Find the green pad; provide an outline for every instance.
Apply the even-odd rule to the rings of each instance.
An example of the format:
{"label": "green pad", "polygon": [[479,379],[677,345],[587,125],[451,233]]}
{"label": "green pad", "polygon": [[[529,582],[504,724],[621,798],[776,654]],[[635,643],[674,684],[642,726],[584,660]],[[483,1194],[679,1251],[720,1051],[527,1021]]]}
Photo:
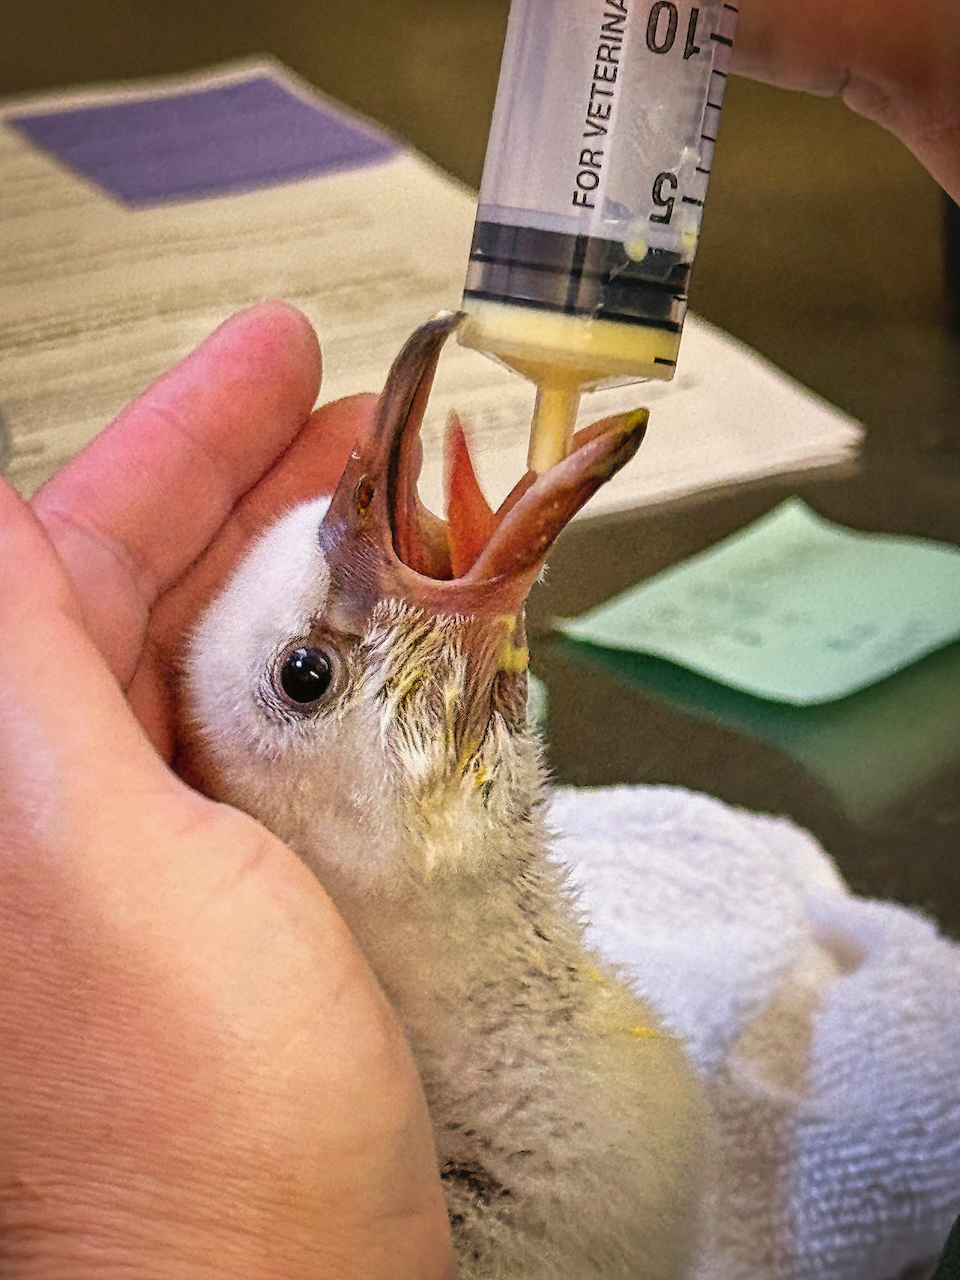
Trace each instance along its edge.
{"label": "green pad", "polygon": [[829,702],[872,684],[960,636],[960,549],[921,539],[854,532],[824,519],[793,497],[754,524],[578,618],[558,620],[559,629],[575,639],[610,648],[659,655],[730,686],[765,698],[798,705]]}

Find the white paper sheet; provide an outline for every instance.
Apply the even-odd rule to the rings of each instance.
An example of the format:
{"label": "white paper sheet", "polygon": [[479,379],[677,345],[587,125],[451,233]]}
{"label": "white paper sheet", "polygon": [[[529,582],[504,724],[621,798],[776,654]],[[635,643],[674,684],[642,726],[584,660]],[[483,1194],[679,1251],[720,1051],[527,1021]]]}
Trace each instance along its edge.
{"label": "white paper sheet", "polygon": [[[391,361],[414,326],[439,309],[458,307],[473,225],[474,200],[466,190],[412,151],[369,167],[236,195],[131,211],[5,127],[0,129],[0,351],[0,411],[12,442],[8,476],[29,494],[140,391],[234,311],[262,297],[281,296],[301,307],[318,328],[324,349],[324,399],[381,387]],[[634,386],[584,397],[583,420],[648,403],[651,426],[639,457],[584,510],[589,515],[671,498],[702,488],[845,461],[856,453],[862,428],[735,341],[693,316],[687,320],[675,382]],[[506,493],[523,470],[534,389],[488,359],[451,344],[443,359],[424,428],[427,457],[423,487],[427,503],[439,503],[439,442],[447,411],[455,406],[473,428],[481,477],[494,499]],[[106,100],[271,73],[303,94],[312,92],[276,64],[258,59],[199,76],[7,103],[7,114],[31,105],[62,106]]]}

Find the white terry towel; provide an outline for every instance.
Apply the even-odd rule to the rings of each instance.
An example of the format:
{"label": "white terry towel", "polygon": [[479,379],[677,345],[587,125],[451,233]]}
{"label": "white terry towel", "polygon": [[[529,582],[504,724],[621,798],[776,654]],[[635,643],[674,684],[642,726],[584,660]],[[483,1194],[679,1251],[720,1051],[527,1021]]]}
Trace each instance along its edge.
{"label": "white terry towel", "polygon": [[551,799],[550,824],[558,832],[552,857],[568,866],[587,917],[590,943],[625,972],[685,1042],[712,1099],[718,1130],[715,1229],[697,1280],[889,1280],[908,1266],[936,1258],[960,1209],[960,948],[942,939],[926,917],[898,905],[855,897],[812,837],[789,822],[733,809],[711,798],[675,788],[621,787],[590,790],[559,788]]}

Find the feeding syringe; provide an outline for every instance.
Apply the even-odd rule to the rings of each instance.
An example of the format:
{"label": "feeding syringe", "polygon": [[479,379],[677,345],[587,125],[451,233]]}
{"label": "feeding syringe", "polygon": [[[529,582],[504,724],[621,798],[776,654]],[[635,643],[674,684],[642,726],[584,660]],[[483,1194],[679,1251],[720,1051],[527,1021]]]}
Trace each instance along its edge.
{"label": "feeding syringe", "polygon": [[498,92],[488,145],[463,304],[462,342],[503,360],[539,386],[529,464],[542,471],[566,454],[581,391],[635,380],[673,377],[737,16],[736,4],[705,0],[696,5],[653,0],[512,0]]}

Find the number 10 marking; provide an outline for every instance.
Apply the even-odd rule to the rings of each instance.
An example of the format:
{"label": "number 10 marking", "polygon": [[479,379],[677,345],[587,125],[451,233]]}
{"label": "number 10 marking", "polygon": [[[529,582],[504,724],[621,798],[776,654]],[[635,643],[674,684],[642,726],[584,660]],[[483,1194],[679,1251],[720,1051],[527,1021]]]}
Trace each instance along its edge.
{"label": "number 10 marking", "polygon": [[[677,5],[670,0],[658,0],[651,8],[646,29],[646,44],[648,49],[655,54],[666,54],[671,50],[675,42],[679,24],[679,14]],[[700,9],[695,7],[691,9],[688,23],[683,58],[688,59],[701,51],[696,42],[696,32]],[[660,18],[666,13],[666,29],[662,33]]]}

